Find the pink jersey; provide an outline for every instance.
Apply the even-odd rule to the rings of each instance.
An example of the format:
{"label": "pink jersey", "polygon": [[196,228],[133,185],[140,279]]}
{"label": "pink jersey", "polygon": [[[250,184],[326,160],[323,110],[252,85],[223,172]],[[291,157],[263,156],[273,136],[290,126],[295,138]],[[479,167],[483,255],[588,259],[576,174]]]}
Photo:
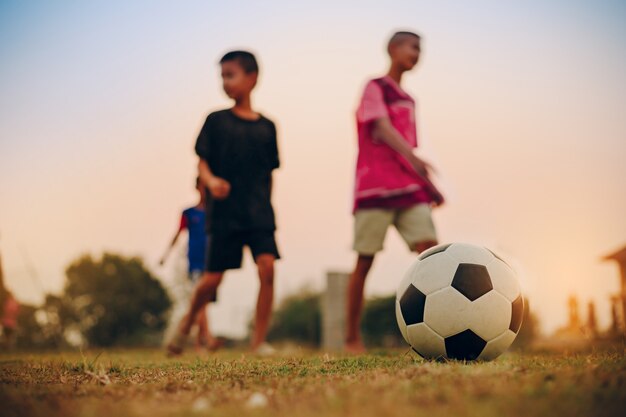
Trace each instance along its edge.
{"label": "pink jersey", "polygon": [[378,119],[388,117],[394,127],[413,149],[417,146],[417,136],[415,116],[415,101],[389,77],[385,76],[368,82],[366,86],[356,114],[357,122],[359,151],[357,160],[354,209],[379,207],[384,208],[404,207],[420,203],[428,203],[434,200],[423,187],[424,183],[408,161],[385,143],[373,137],[373,122]]}

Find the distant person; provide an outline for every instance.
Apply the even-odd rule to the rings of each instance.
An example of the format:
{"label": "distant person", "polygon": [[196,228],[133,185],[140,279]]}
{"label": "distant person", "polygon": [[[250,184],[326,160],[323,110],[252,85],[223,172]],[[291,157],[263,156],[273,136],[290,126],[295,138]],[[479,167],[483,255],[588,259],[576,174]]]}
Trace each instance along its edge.
{"label": "distant person", "polygon": [[271,314],[273,298],[274,264],[279,255],[274,235],[276,227],[273,208],[271,203],[272,171],[279,167],[276,131],[274,123],[253,109],[251,103],[251,94],[257,82],[258,64],[253,54],[245,51],[233,51],[224,55],[220,61],[224,92],[234,101],[234,107],[209,114],[199,135],[195,148],[199,161],[198,167],[200,178],[209,190],[206,203],[208,243],[205,271],[192,299],[188,315],[182,320],[179,334],[168,346],[169,354],[180,354],[193,323],[194,318],[207,303],[216,300],[218,288],[226,270],[241,268],[244,246],[249,247],[257,267],[260,283],[251,347],[254,352],[261,354],[273,354],[273,348],[265,342]]}
{"label": "distant person", "polygon": [[[195,286],[200,280],[204,269],[207,237],[205,227],[205,198],[206,192],[198,176],[195,186],[199,196],[199,200],[197,204],[184,210],[181,215],[179,227],[170,244],[163,255],[160,261],[160,265],[164,264],[172,249],[176,243],[182,231],[187,229],[188,233],[187,260],[188,260],[188,276],[190,283]],[[196,342],[196,347],[206,346],[210,350],[214,350],[218,348],[220,344],[219,340],[213,337],[208,327],[207,310],[204,308],[198,312],[195,323],[197,324],[198,330]]]}
{"label": "distant person", "polygon": [[415,101],[401,86],[401,80],[404,73],[413,69],[419,60],[420,52],[420,36],[411,32],[396,32],[389,41],[387,50],[391,60],[389,70],[385,76],[371,80],[366,85],[356,114],[359,152],[357,161],[354,206],[354,249],[358,255],[356,265],[349,282],[347,297],[347,330],[345,350],[351,353],[361,353],[365,351],[359,329],[363,300],[364,283],[376,255],[382,249],[387,229],[393,224],[407,244],[410,250],[419,253],[437,244],[437,237],[431,214],[431,207],[443,204],[444,198],[430,180],[430,165],[413,153],[418,144],[415,117]]}
{"label": "distant person", "polygon": [[15,337],[17,326],[17,322],[19,311],[19,304],[11,292],[2,286],[0,289],[0,303],[1,311],[0,324],[2,328],[2,336],[0,342],[1,347],[9,349],[13,347],[15,342]]}

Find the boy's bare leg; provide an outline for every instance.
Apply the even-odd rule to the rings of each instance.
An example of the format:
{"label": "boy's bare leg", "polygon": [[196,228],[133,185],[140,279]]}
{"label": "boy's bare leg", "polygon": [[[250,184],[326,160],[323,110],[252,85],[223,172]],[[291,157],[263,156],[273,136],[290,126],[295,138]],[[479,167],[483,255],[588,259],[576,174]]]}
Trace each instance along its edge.
{"label": "boy's bare leg", "polygon": [[357,261],[355,269],[350,278],[348,285],[347,322],[345,350],[350,353],[361,353],[365,352],[365,348],[362,342],[360,332],[360,323],[363,301],[364,284],[368,273],[373,263],[374,259],[374,255],[359,255]]}
{"label": "boy's bare leg", "polygon": [[223,343],[219,338],[214,337],[210,330],[209,325],[209,321],[207,313],[208,306],[206,305],[201,311],[202,323],[197,323],[200,327],[200,331],[205,335],[206,347],[209,351],[215,351],[222,347]]}
{"label": "boy's bare leg", "polygon": [[206,306],[201,309],[197,315],[196,319],[195,324],[198,328],[198,332],[196,342],[196,349],[199,349],[203,346],[208,346],[212,338],[212,337],[208,328],[207,314],[207,309]]}
{"label": "boy's bare leg", "polygon": [[192,299],[189,312],[183,319],[181,326],[181,332],[186,335],[188,335],[195,319],[200,310],[204,308],[207,303],[215,299],[217,289],[223,278],[224,272],[205,272],[203,275],[201,280],[196,287]]}
{"label": "boy's bare leg", "polygon": [[172,342],[168,345],[167,349],[169,354],[176,355],[182,353],[184,339],[189,335],[191,328],[196,320],[199,312],[205,307],[207,303],[215,299],[215,295],[218,287],[223,277],[224,272],[205,272],[201,280],[196,287],[192,298],[189,311],[181,321],[178,333]]}
{"label": "boy's bare leg", "polygon": [[220,339],[214,337],[210,331],[209,327],[207,311],[207,306],[205,305],[199,312],[197,317],[196,324],[198,327],[198,338],[196,344],[197,351],[203,346],[210,351],[214,351],[219,349],[223,345]]}
{"label": "boy's bare leg", "polygon": [[252,350],[256,350],[261,344],[265,342],[271,316],[273,297],[274,267],[275,256],[271,254],[262,254],[257,256],[256,261],[260,282],[260,288],[257,301],[254,332],[251,346]]}

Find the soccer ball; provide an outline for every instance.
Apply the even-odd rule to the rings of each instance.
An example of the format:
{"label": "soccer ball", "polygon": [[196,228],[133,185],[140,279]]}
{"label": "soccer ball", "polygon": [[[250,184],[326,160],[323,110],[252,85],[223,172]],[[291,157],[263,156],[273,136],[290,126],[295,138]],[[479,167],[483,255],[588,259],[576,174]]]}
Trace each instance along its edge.
{"label": "soccer ball", "polygon": [[485,248],[468,244],[454,243],[436,246],[422,253],[406,274],[399,287],[396,296],[396,318],[403,337],[420,356],[430,359],[445,358],[463,360],[492,360],[501,354],[509,347],[516,337],[521,325],[524,307],[524,302],[515,273],[507,263],[493,252]]}

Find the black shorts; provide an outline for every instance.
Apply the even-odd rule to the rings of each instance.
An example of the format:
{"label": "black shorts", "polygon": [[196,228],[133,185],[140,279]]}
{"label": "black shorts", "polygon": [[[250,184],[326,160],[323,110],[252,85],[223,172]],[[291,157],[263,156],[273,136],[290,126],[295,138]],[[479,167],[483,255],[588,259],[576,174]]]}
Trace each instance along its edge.
{"label": "black shorts", "polygon": [[230,269],[236,269],[241,267],[243,255],[243,247],[248,245],[255,260],[261,254],[268,254],[273,255],[276,259],[280,259],[280,257],[274,236],[274,231],[235,231],[225,233],[221,232],[208,234],[207,249],[205,270],[211,272],[220,272]]}

